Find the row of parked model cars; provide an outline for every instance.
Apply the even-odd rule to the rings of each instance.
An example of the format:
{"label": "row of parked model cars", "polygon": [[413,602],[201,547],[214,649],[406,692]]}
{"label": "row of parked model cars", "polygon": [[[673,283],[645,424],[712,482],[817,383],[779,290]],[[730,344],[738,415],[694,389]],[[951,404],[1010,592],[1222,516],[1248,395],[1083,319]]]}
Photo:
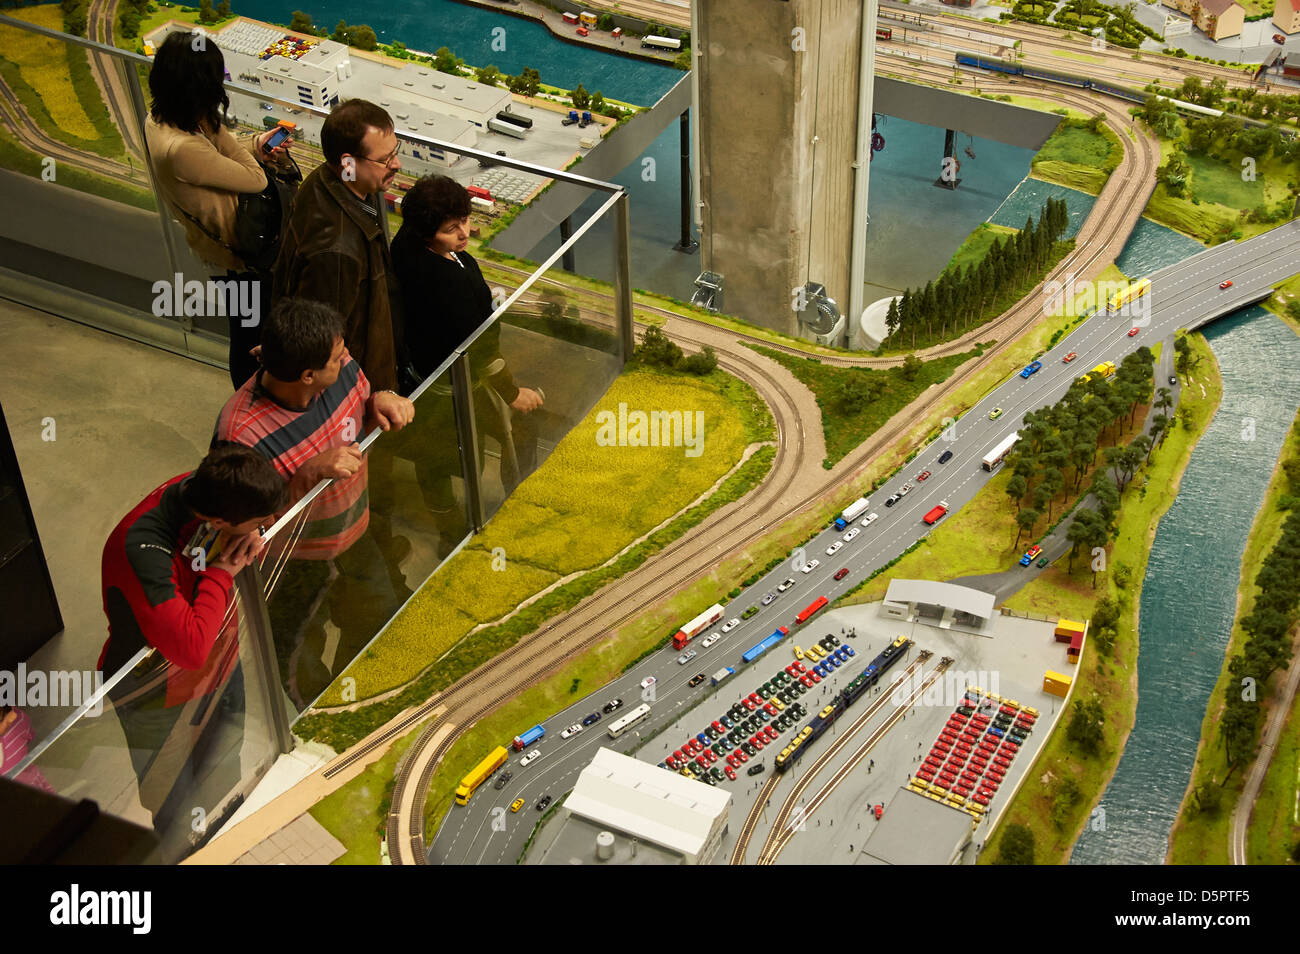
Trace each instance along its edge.
{"label": "row of parked model cars", "polygon": [[[777,673],[666,757],[659,767],[714,785],[726,779],[734,781],[741,766],[756,758],[763,749],[807,715],[807,709],[795,700],[809,689],[795,678],[804,675],[803,667],[796,669],[792,666]],[[760,763],[749,767],[747,771],[750,775],[760,774],[766,768]]]}

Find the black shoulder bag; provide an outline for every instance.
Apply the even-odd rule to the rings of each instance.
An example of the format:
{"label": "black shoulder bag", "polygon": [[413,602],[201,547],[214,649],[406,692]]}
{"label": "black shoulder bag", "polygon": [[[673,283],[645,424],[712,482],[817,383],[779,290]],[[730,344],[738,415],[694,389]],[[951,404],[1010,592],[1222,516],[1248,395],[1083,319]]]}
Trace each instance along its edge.
{"label": "black shoulder bag", "polygon": [[290,168],[285,169],[273,166],[262,165],[268,183],[260,193],[239,193],[236,212],[233,244],[224,242],[193,215],[178,206],[178,210],[197,226],[203,233],[242,260],[249,270],[269,273],[277,257],[284,229],[289,217],[292,201],[303,178],[300,170],[293,158],[286,153]]}

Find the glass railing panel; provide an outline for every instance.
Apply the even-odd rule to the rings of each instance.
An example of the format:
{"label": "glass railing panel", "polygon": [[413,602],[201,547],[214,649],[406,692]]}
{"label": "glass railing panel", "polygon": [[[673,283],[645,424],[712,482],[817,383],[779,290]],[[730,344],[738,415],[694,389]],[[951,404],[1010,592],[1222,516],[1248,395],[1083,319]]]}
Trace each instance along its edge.
{"label": "glass railing panel", "polygon": [[[0,23],[0,76],[7,93],[0,105],[0,184],[9,213],[0,222],[0,258],[8,269],[150,313],[155,279],[169,278],[174,271],[141,143],[140,123],[131,86],[139,81],[131,64],[110,54],[90,51],[68,39],[53,37]],[[63,17],[57,4],[6,10],[18,20],[61,31]]]}
{"label": "glass railing panel", "polygon": [[267,604],[281,682],[289,701],[291,718],[300,714],[349,666],[444,559],[468,534],[449,371],[428,382],[415,400],[415,420],[402,431],[383,433],[368,446],[365,465],[352,479],[332,482],[303,512],[271,540],[261,568],[267,588]]}
{"label": "glass railing panel", "polygon": [[[584,234],[571,246],[572,261],[562,257],[505,310],[498,327],[483,333],[469,349],[476,425],[483,453],[482,478],[485,517],[493,515],[507,496],[543,462],[561,438],[582,419],[606,391],[623,366],[612,285],[584,277],[585,266],[599,272],[612,268],[613,249],[609,241]],[[530,273],[530,266],[518,260],[496,260],[487,252],[482,262],[484,274],[498,301],[506,301]]]}
{"label": "glass railing panel", "polygon": [[154,830],[160,842],[150,861],[175,864],[201,845],[231,815],[279,753],[268,710],[268,687],[260,679],[254,638],[247,623],[248,603],[232,601],[221,633],[201,669],[182,669],[153,651],[112,686],[99,701],[63,730],[27,765],[7,763],[10,778],[73,800],[93,799],[101,810]]}

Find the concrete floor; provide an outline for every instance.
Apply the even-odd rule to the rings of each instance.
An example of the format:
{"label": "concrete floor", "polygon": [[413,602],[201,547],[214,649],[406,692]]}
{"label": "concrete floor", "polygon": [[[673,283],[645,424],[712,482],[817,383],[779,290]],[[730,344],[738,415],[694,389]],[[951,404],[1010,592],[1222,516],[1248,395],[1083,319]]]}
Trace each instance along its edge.
{"label": "concrete floor", "polygon": [[[206,451],[216,416],[232,389],[225,371],[7,301],[0,301],[0,338],[7,344],[0,352],[0,396],[66,627],[29,661],[29,668],[82,670],[94,668],[108,633],[100,591],[100,564],[103,544],[118,521],[157,485],[196,466]],[[60,721],[67,712],[52,706],[30,710],[37,739]],[[41,439],[45,418],[54,418],[55,441]]]}

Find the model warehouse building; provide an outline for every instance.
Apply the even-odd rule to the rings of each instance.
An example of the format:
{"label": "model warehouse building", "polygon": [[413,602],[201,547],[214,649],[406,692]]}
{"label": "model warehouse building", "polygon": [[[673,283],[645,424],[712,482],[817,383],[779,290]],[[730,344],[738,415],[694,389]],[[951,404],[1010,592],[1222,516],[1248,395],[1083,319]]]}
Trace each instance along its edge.
{"label": "model warehouse building", "polygon": [[564,825],[540,862],[544,864],[599,863],[628,864],[707,864],[715,857],[727,825],[731,794],[724,789],[711,787],[603,747],[582,772],[572,793],[564,800]]}

